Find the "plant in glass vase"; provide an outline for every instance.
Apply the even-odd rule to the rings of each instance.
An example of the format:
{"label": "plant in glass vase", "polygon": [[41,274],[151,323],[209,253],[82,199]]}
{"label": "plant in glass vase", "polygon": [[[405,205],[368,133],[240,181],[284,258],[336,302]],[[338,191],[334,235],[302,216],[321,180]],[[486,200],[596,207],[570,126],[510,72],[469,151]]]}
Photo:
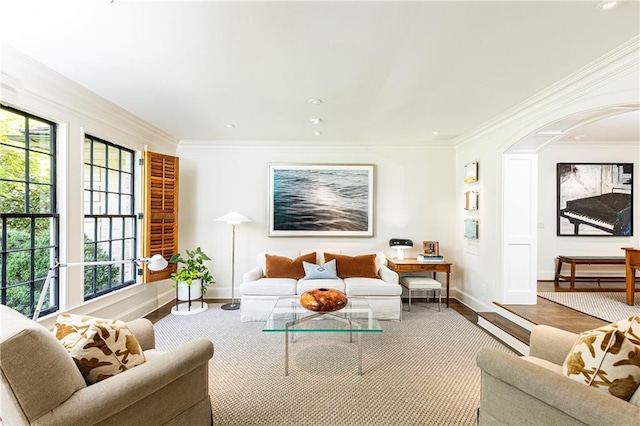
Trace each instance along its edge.
{"label": "plant in glass vase", "polygon": [[[213,277],[204,262],[211,260],[198,246],[195,250],[185,250],[186,256],[184,257],[179,253],[173,254],[168,262],[179,266],[177,270],[171,274],[171,279],[177,282],[174,287],[178,289],[178,300],[190,300],[199,299],[205,293],[208,284],[214,283]],[[192,287],[194,282],[198,285]]]}

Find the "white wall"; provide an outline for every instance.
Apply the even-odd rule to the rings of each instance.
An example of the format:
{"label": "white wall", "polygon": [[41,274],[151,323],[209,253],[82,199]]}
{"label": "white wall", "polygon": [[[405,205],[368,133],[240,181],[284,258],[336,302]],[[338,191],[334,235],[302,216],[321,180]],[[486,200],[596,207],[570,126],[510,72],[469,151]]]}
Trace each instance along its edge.
{"label": "white wall", "polygon": [[[538,252],[538,280],[553,280],[555,259],[558,255],[595,256],[625,256],[620,247],[638,246],[640,231],[640,195],[638,174],[640,173],[640,141],[623,143],[617,142],[554,143],[539,153],[540,169],[538,187],[539,198],[538,221],[539,225],[538,234],[539,243]],[[634,236],[580,237],[556,236],[557,205],[556,198],[556,163],[589,163],[634,163]],[[591,268],[592,273],[611,269],[600,266]],[[619,275],[621,268],[614,268]]]}
{"label": "white wall", "polygon": [[[0,101],[6,105],[58,123],[58,171],[60,222],[60,259],[64,262],[83,262],[83,145],[85,133],[107,140],[137,151],[142,151],[147,145],[149,150],[175,155],[176,140],[133,115],[7,46],[3,45],[2,52]],[[160,300],[168,300],[172,294],[170,280],[146,285],[138,284],[84,303],[82,267],[70,267],[60,269],[60,312],[66,311],[101,317],[128,319],[139,317],[157,308]],[[59,312],[40,319],[46,326],[52,326]]]}
{"label": "white wall", "polygon": [[[532,243],[531,257],[516,259],[521,264],[513,264],[514,258],[504,251],[508,240],[509,224],[516,220],[511,209],[505,209],[503,180],[512,176],[504,176],[502,156],[517,152],[542,156],[538,163],[540,179],[549,174],[548,167],[554,167],[552,175],[555,179],[555,159],[549,158],[549,154],[518,148],[518,142],[548,124],[581,112],[619,105],[640,104],[640,37],[636,37],[613,51],[542,92],[457,140],[456,159],[456,193],[464,193],[464,165],[471,161],[479,161],[480,209],[478,213],[480,222],[479,241],[467,241],[460,229],[457,233],[457,244],[460,254],[456,267],[460,280],[457,297],[478,311],[494,311],[493,301],[504,302],[511,290],[529,288],[534,292],[535,286],[530,282],[523,286],[517,280],[535,280],[535,276],[516,276],[508,271],[520,269],[527,272],[537,262],[543,270],[547,270],[553,247],[547,253],[546,240],[538,241],[538,235]],[[624,158],[611,150],[607,155],[580,153],[586,158],[625,160],[634,161],[636,171],[640,164],[636,147],[635,155]],[[555,185],[538,193],[540,210],[549,205],[548,196],[555,196]],[[596,244],[605,244],[605,251],[613,251],[613,243],[588,238],[580,241],[594,243],[591,253],[602,253]],[[616,240],[620,245],[640,246],[640,231],[636,228],[634,237]],[[465,216],[462,200],[455,211],[461,222]],[[538,215],[538,210],[530,215],[531,225],[537,227]],[[636,223],[638,223],[638,193],[634,196]],[[537,260],[539,250],[545,253],[544,259]],[[533,182],[523,181],[518,184],[529,186]],[[544,216],[545,230],[550,220]],[[634,184],[638,187],[638,176],[636,172]],[[576,158],[576,151],[569,156]],[[555,197],[552,204],[555,212]],[[530,174],[532,180],[537,174]]]}
{"label": "white wall", "polygon": [[[313,146],[303,143],[237,143],[224,145],[205,141],[182,141],[178,149],[180,160],[180,250],[200,246],[212,258],[211,269],[217,283],[209,288],[208,297],[231,297],[231,226],[213,220],[230,211],[238,211],[254,221],[236,227],[236,265],[235,280],[236,290],[242,279],[242,274],[254,266],[257,253],[267,250],[317,248],[346,248],[365,251],[381,250],[389,256],[395,256],[395,250],[388,248],[389,238],[408,238],[414,240],[414,248],[405,255],[414,256],[421,252],[423,240],[436,240],[440,242],[440,250],[448,260],[456,261],[454,211],[456,200],[454,188],[454,151],[451,147],[428,146],[366,146],[346,147],[342,144],[329,143]],[[304,238],[268,237],[267,211],[268,195],[268,163],[305,163],[372,164],[376,166],[374,238]]]}

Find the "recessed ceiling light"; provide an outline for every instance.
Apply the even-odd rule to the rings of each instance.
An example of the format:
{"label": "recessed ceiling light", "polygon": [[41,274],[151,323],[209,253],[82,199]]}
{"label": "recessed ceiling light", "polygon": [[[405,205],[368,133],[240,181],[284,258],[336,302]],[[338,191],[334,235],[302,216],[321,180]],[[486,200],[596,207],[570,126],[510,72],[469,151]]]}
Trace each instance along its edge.
{"label": "recessed ceiling light", "polygon": [[323,120],[319,118],[312,118],[310,119],[311,123],[316,124],[320,124]]}
{"label": "recessed ceiling light", "polygon": [[321,136],[322,134],[323,133],[319,131],[315,131],[313,134],[316,136]]}
{"label": "recessed ceiling light", "polygon": [[578,134],[580,135],[574,135],[569,137],[569,139],[574,140],[580,140],[586,137],[586,135],[582,134]]}
{"label": "recessed ceiling light", "polygon": [[319,105],[323,103],[324,102],[320,99],[314,98],[313,99],[309,99],[308,102],[315,105]]}
{"label": "recessed ceiling light", "polygon": [[433,133],[432,131],[433,135],[437,135],[441,132],[437,131],[433,131]]}
{"label": "recessed ceiling light", "polygon": [[224,126],[227,128],[235,128],[235,125],[230,123],[229,123]]}
{"label": "recessed ceiling light", "polygon": [[619,5],[620,1],[606,0],[605,0],[600,2],[597,6],[598,9],[603,10],[610,10],[615,8]]}

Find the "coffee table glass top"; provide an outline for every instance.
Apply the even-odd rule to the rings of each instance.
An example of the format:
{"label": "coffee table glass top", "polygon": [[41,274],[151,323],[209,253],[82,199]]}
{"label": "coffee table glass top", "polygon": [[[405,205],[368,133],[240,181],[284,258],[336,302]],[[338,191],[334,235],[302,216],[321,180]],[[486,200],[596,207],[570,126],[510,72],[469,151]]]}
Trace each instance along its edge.
{"label": "coffee table glass top", "polygon": [[365,297],[351,297],[345,307],[340,310],[332,312],[315,312],[302,307],[299,302],[299,296],[288,296],[279,298],[263,328],[263,332],[379,332],[383,331]]}

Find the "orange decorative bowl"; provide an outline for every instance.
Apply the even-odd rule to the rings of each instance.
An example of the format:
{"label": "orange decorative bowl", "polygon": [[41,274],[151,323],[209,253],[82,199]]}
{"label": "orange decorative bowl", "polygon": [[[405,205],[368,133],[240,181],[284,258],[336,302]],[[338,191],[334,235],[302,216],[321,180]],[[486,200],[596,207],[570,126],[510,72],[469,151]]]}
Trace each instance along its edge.
{"label": "orange decorative bowl", "polygon": [[304,292],[300,297],[300,304],[305,308],[312,311],[321,312],[330,312],[339,310],[345,307],[348,301],[346,294],[336,289],[319,288]]}

